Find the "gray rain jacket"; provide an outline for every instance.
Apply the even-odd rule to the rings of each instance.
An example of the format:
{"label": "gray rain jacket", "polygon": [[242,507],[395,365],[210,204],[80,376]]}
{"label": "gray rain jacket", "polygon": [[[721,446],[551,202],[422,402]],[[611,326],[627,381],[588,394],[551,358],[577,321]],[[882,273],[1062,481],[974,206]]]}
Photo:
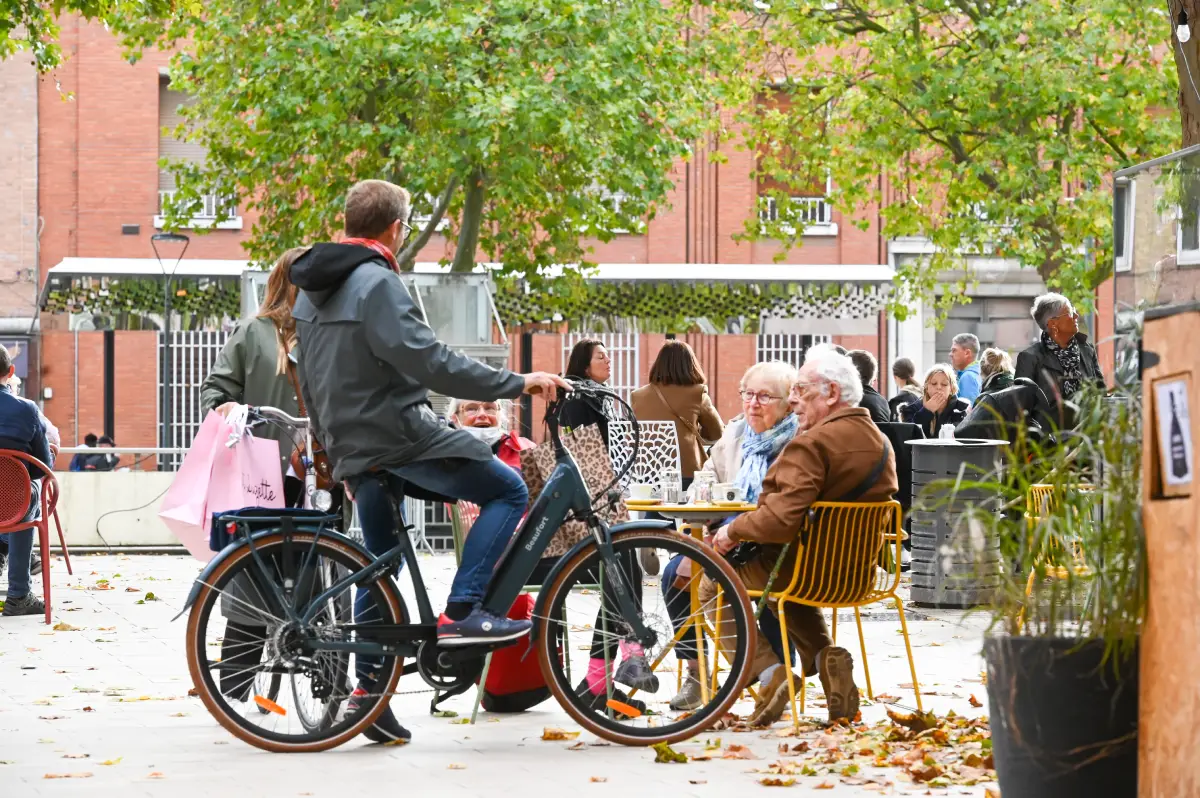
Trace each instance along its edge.
{"label": "gray rain jacket", "polygon": [[293,264],[289,278],[301,291],[293,311],[298,333],[298,372],[309,418],[332,461],[335,479],[340,480],[377,468],[445,458],[488,460],[494,457],[489,447],[467,433],[441,424],[428,399],[429,389],[451,397],[483,401],[519,397],[525,384],[521,376],[506,369],[496,369],[456,352],[437,338],[401,280],[375,251],[357,245],[317,244]]}

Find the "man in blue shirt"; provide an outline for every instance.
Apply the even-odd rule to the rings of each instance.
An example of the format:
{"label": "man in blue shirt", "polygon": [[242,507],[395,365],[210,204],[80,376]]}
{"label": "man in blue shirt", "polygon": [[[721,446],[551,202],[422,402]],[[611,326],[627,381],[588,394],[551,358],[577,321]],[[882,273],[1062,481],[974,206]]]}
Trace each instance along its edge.
{"label": "man in blue shirt", "polygon": [[980,368],[977,359],[980,346],[979,340],[974,334],[964,333],[954,336],[950,353],[951,364],[955,370],[958,383],[958,389],[957,396],[973,403],[979,395],[981,388]]}
{"label": "man in blue shirt", "polygon": [[[52,460],[45,428],[36,404],[15,395],[8,383],[15,371],[11,356],[5,347],[0,346],[0,449],[14,450],[28,454],[47,464]],[[3,611],[3,616],[40,615],[46,613],[43,601],[31,593],[29,567],[35,530],[31,529],[6,534],[9,545],[8,588]],[[27,520],[36,520],[39,509],[40,479],[34,481]],[[43,476],[34,468],[28,468],[32,478]]]}

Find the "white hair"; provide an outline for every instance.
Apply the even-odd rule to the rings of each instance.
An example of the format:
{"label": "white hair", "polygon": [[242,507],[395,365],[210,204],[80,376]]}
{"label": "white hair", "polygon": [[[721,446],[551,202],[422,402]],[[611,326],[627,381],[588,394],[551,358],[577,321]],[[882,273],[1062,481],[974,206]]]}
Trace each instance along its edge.
{"label": "white hair", "polygon": [[791,364],[776,360],[757,363],[749,367],[744,374],[739,384],[739,389],[743,391],[751,379],[760,379],[774,386],[777,395],[786,399],[798,377],[798,372]]}
{"label": "white hair", "polygon": [[853,362],[848,356],[839,353],[830,347],[818,346],[809,349],[805,359],[805,366],[811,366],[814,373],[823,384],[820,391],[824,394],[829,394],[829,386],[835,384],[839,386],[842,399],[848,406],[857,407],[862,400],[863,388],[860,374]]}
{"label": "white hair", "polygon": [[1073,309],[1073,305],[1068,298],[1061,294],[1055,293],[1047,293],[1037,297],[1034,302],[1031,313],[1040,330],[1045,331],[1048,321],[1058,316],[1064,310]]}
{"label": "white hair", "polygon": [[[507,432],[509,429],[509,415],[508,411],[511,404],[511,400],[498,400],[496,403],[498,410],[498,426]],[[463,401],[485,401],[483,400],[463,400],[456,398],[451,398],[447,411],[447,417],[457,417],[460,405]]]}

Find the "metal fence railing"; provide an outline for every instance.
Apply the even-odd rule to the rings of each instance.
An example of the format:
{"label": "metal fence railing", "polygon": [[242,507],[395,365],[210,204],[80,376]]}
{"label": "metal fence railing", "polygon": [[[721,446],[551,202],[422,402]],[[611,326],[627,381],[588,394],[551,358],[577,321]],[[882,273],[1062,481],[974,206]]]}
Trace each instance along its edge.
{"label": "metal fence railing", "polygon": [[631,393],[640,386],[640,335],[636,333],[604,333],[600,334],[570,333],[562,336],[562,369],[565,371],[571,351],[578,341],[585,338],[596,338],[602,342],[611,359],[611,373],[608,385],[612,391],[620,395],[628,402]]}
{"label": "metal fence railing", "polygon": [[802,365],[805,354],[809,348],[817,344],[831,342],[831,337],[827,335],[811,335],[775,333],[771,334],[758,334],[756,344],[757,362],[773,361],[774,360],[786,362],[798,368]]}

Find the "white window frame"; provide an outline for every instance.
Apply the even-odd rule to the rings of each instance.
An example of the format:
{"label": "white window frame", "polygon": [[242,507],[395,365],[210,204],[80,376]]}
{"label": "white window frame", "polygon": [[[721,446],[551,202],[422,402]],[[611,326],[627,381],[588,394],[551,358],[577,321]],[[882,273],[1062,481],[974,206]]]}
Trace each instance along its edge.
{"label": "white window frame", "polygon": [[[181,226],[181,229],[193,229],[214,228],[220,230],[243,230],[243,220],[239,211],[239,214],[223,221],[217,222],[217,216],[204,213],[198,216],[194,216]],[[161,214],[165,195],[174,195],[175,190],[159,190],[159,213],[154,216],[153,222],[156,229],[163,229],[166,224],[166,217]],[[211,203],[215,206],[215,195],[202,195],[202,203],[206,206]]]}
{"label": "white window frame", "polygon": [[[418,213],[414,211],[408,221],[413,229],[412,235],[416,236],[421,234],[432,218],[432,213]],[[444,212],[441,218],[435,227],[435,232],[440,232],[446,229],[449,225],[449,219]],[[428,203],[431,209],[437,204],[437,198],[432,195],[426,195],[425,199]]]}
{"label": "white window frame", "polygon": [[[801,234],[810,237],[830,237],[837,236],[839,231],[838,224],[832,221],[833,209],[828,198],[832,190],[832,176],[827,172],[825,195],[820,197],[799,195],[790,197],[792,202],[802,202],[806,200],[819,200],[825,204],[828,220],[805,226]],[[771,222],[778,220],[777,209],[777,201],[771,196],[760,196],[758,210],[760,222]],[[784,224],[781,229],[789,235],[795,235],[795,228],[790,224]]]}
{"label": "white window frame", "polygon": [[[1176,261],[1177,265],[1200,265],[1200,247],[1193,249],[1184,249],[1183,237],[1185,212],[1182,207],[1176,207]],[[1195,222],[1200,228],[1200,208],[1198,208]]]}
{"label": "white window frame", "polygon": [[[1114,272],[1124,272],[1132,270],[1132,260],[1134,233],[1134,215],[1136,195],[1136,183],[1130,180],[1114,186],[1114,194],[1117,188],[1123,188],[1126,194],[1124,218],[1120,221],[1124,229],[1124,245],[1121,252],[1114,252]],[[1181,243],[1181,237],[1177,243]]]}

